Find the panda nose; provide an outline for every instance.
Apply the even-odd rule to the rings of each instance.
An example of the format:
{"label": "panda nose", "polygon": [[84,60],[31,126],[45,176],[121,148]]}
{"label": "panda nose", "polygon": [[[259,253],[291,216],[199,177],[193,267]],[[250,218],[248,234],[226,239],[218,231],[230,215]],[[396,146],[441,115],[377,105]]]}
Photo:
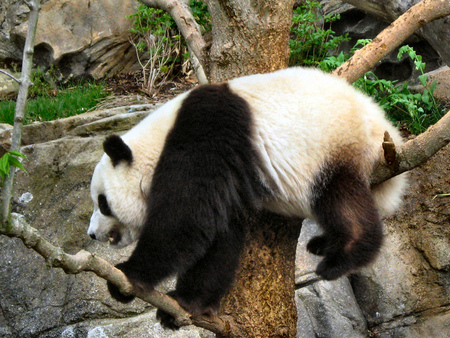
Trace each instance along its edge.
{"label": "panda nose", "polygon": [[96,238],[95,234],[90,234],[90,237],[95,240]]}

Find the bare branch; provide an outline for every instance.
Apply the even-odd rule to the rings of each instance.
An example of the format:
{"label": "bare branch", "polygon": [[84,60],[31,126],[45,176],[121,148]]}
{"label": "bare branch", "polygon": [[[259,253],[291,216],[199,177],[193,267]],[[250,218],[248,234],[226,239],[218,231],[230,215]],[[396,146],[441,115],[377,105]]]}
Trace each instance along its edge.
{"label": "bare branch", "polygon": [[348,80],[348,82],[352,83],[362,76],[369,70],[373,68],[379,60],[388,54],[401,44],[404,40],[418,29],[430,22],[444,17],[450,15],[450,1],[446,0],[424,0],[412,7],[378,35],[373,41],[359,50],[345,63],[336,69],[333,73]]}
{"label": "bare branch", "polygon": [[19,79],[18,79],[11,74],[4,70],[1,70],[0,68],[0,73],[5,74],[7,76],[11,78],[18,83],[21,84],[21,80]]}
{"label": "bare branch", "polygon": [[[15,108],[14,125],[12,135],[12,141],[10,150],[19,151],[22,137],[22,130],[25,111],[25,106],[28,94],[28,89],[31,83],[30,78],[34,48],[34,44],[40,7],[40,0],[33,0],[28,3],[30,10],[27,33],[25,42],[22,65],[22,69],[19,90]],[[0,216],[0,222],[5,225],[8,221],[11,203],[13,183],[15,174],[15,168],[11,167],[9,175],[6,177],[1,195]]]}
{"label": "bare branch", "polygon": [[412,169],[424,163],[438,151],[450,142],[450,110],[443,118],[425,132],[413,139],[407,142],[402,146],[396,148],[396,153],[394,165],[390,165],[381,159],[375,169],[371,179],[371,183],[374,184],[380,183],[390,178]]}
{"label": "bare branch", "polygon": [[11,222],[5,227],[0,227],[0,234],[21,239],[26,246],[34,250],[44,258],[49,266],[56,268],[61,268],[68,274],[76,274],[86,271],[93,272],[98,276],[116,285],[123,294],[128,295],[133,295],[166,312],[171,314],[176,319],[175,321],[178,326],[184,326],[193,324],[211,331],[218,334],[229,334],[238,330],[237,326],[232,317],[225,316],[221,317],[215,316],[210,317],[202,316],[191,318],[191,315],[187,312],[171,297],[154,289],[141,288],[130,283],[124,273],[97,255],[83,250],[74,255],[67,254],[60,248],[53,245],[42,237],[37,230],[27,224],[25,218],[21,215],[13,213],[11,216]]}
{"label": "bare branch", "polygon": [[203,84],[208,82],[204,71],[206,63],[204,55],[204,51],[206,43],[201,34],[201,31],[199,26],[195,20],[189,7],[187,1],[169,0],[139,0],[144,4],[150,7],[161,9],[169,13],[176,23],[178,28],[186,41],[190,54],[193,54],[193,58],[192,63],[200,84]]}

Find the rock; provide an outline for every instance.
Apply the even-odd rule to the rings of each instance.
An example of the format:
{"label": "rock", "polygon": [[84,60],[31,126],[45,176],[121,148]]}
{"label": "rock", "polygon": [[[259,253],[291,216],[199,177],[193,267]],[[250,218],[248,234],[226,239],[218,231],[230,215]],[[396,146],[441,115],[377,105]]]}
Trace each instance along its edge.
{"label": "rock", "polygon": [[[128,0],[116,2],[105,0],[92,1],[88,0],[73,1],[69,0],[50,0],[42,2],[36,36],[34,63],[47,69],[51,65],[55,65],[66,79],[72,76],[88,75],[97,78],[131,70],[137,61],[135,51],[129,41],[129,33],[132,23],[127,17],[133,13],[137,4],[137,0]],[[0,63],[21,64],[23,44],[25,39],[27,26],[28,7],[18,0],[12,0],[0,3],[0,21],[2,25],[0,29]]]}
{"label": "rock", "polygon": [[[344,277],[332,282],[326,281],[321,281],[300,289],[296,291],[296,299],[298,315],[297,333],[297,337],[366,337],[367,331],[367,325],[364,317],[355,298],[348,278]],[[304,220],[297,250],[296,265],[296,285],[301,280],[301,276],[311,271],[314,271],[321,258],[313,255],[306,251],[306,245],[311,238],[321,233],[316,224],[308,220]]]}
{"label": "rock", "polygon": [[[449,197],[434,198],[437,194],[450,191],[450,145],[448,145],[425,164],[410,172],[410,187],[403,207],[396,215],[385,220],[385,242],[378,258],[372,266],[352,276],[351,281],[355,295],[367,321],[370,330],[375,334],[382,333],[386,336],[398,337],[395,332],[408,332],[401,327],[419,324],[423,317],[429,316],[428,321],[433,322],[433,315],[437,313],[448,313],[450,278],[448,271],[450,246],[449,226],[450,222]],[[434,327],[435,332],[442,332],[434,336],[445,336],[445,328],[450,325],[450,316],[444,316],[435,323],[444,321],[440,327]]]}
{"label": "rock", "polygon": [[429,74],[429,80],[428,82],[430,86],[436,80],[436,88],[434,93],[434,97],[443,101],[450,102],[450,69],[448,66],[444,66],[430,73]]}

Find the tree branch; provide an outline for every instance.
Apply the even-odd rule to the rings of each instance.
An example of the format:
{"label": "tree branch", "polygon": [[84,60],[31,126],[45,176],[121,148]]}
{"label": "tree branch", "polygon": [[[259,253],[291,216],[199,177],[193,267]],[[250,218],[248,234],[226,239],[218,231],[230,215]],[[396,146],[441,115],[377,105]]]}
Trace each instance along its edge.
{"label": "tree branch", "polygon": [[21,80],[16,78],[16,77],[4,70],[1,70],[0,68],[0,73],[4,74],[9,77],[11,78],[18,83],[21,84]]}
{"label": "tree branch", "polygon": [[124,273],[99,256],[90,252],[83,250],[74,255],[67,254],[60,248],[53,245],[42,237],[36,229],[30,226],[22,215],[13,213],[11,216],[11,222],[6,226],[0,228],[0,234],[21,239],[26,246],[41,255],[52,268],[62,268],[66,274],[77,274],[81,272],[93,272],[98,276],[112,283],[118,287],[121,293],[128,295],[133,295],[154,306],[174,316],[176,325],[181,326],[185,326],[193,324],[199,327],[207,329],[218,334],[229,334],[234,332],[238,332],[238,327],[234,322],[232,317],[226,316],[211,316],[213,317],[202,316],[191,318],[191,315],[182,308],[174,299],[167,295],[156,290],[150,290],[131,284]]}
{"label": "tree branch", "polygon": [[349,82],[352,83],[362,76],[376,65],[376,63],[391,52],[403,42],[408,37],[413,34],[416,30],[430,22],[450,15],[450,1],[446,0],[425,0],[412,7],[378,35],[373,41],[357,51],[349,60],[332,72],[334,74],[344,78]]}
{"label": "tree branch", "polygon": [[[12,141],[10,150],[19,151],[22,137],[22,130],[26,103],[28,94],[28,90],[31,83],[30,78],[34,49],[34,44],[40,7],[40,0],[31,0],[26,3],[30,9],[27,32],[24,49],[20,83],[18,95],[16,103],[14,119],[14,125],[12,135]],[[6,178],[4,184],[1,194],[0,217],[1,224],[7,224],[9,215],[11,203],[14,177],[16,168],[12,167],[11,166],[9,174]]]}
{"label": "tree branch", "polygon": [[443,118],[425,132],[413,139],[407,142],[402,146],[396,148],[395,160],[392,165],[389,164],[382,158],[377,165],[371,178],[371,183],[374,184],[380,183],[390,178],[415,168],[424,163],[436,153],[450,142],[450,110]]}
{"label": "tree branch", "polygon": [[206,43],[201,34],[201,31],[199,26],[195,20],[189,7],[188,2],[175,0],[138,0],[149,7],[161,9],[169,13],[176,23],[178,28],[185,39],[190,53],[191,61],[200,84],[209,83],[204,70],[206,62],[204,54]]}

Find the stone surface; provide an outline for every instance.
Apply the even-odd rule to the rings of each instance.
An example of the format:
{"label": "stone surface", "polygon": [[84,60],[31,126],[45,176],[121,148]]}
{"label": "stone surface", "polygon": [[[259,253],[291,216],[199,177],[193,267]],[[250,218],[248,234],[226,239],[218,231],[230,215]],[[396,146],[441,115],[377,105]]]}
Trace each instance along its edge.
{"label": "stone surface", "polygon": [[[131,26],[131,20],[126,17],[133,13],[137,4],[136,0],[115,1],[103,0],[92,1],[88,0],[48,0],[42,2],[36,36],[34,60],[36,64],[46,68],[53,64],[60,70],[65,78],[72,76],[89,75],[98,78],[130,70],[136,62],[135,51],[129,41],[129,30]],[[0,64],[5,63],[9,65],[13,62],[20,65],[22,57],[22,51],[26,33],[29,9],[19,0],[7,0],[0,3]]]}
{"label": "stone surface", "polygon": [[[450,222],[450,197],[434,197],[438,194],[450,191],[450,144],[421,167],[410,172],[410,186],[403,208],[394,216],[385,220],[385,243],[375,264],[351,277],[352,286],[359,304],[367,320],[369,329],[376,334],[380,333],[393,335],[404,326],[420,323],[423,317],[429,316],[431,322],[434,313],[448,313],[448,304],[450,304],[450,275],[448,269],[450,246],[449,226]],[[432,329],[441,334],[436,336],[445,336],[446,328],[450,324],[448,315],[440,318],[441,325]]]}
{"label": "stone surface", "polygon": [[[297,337],[365,337],[367,333],[367,325],[364,317],[355,298],[350,284],[348,278],[344,277],[334,281],[321,281],[300,289],[296,291],[296,297],[298,316]],[[315,223],[305,219],[302,229],[297,250],[296,265],[296,283],[302,280],[301,276],[309,272],[314,271],[321,258],[313,255],[306,251],[306,245],[311,238],[320,234],[320,231]]]}

